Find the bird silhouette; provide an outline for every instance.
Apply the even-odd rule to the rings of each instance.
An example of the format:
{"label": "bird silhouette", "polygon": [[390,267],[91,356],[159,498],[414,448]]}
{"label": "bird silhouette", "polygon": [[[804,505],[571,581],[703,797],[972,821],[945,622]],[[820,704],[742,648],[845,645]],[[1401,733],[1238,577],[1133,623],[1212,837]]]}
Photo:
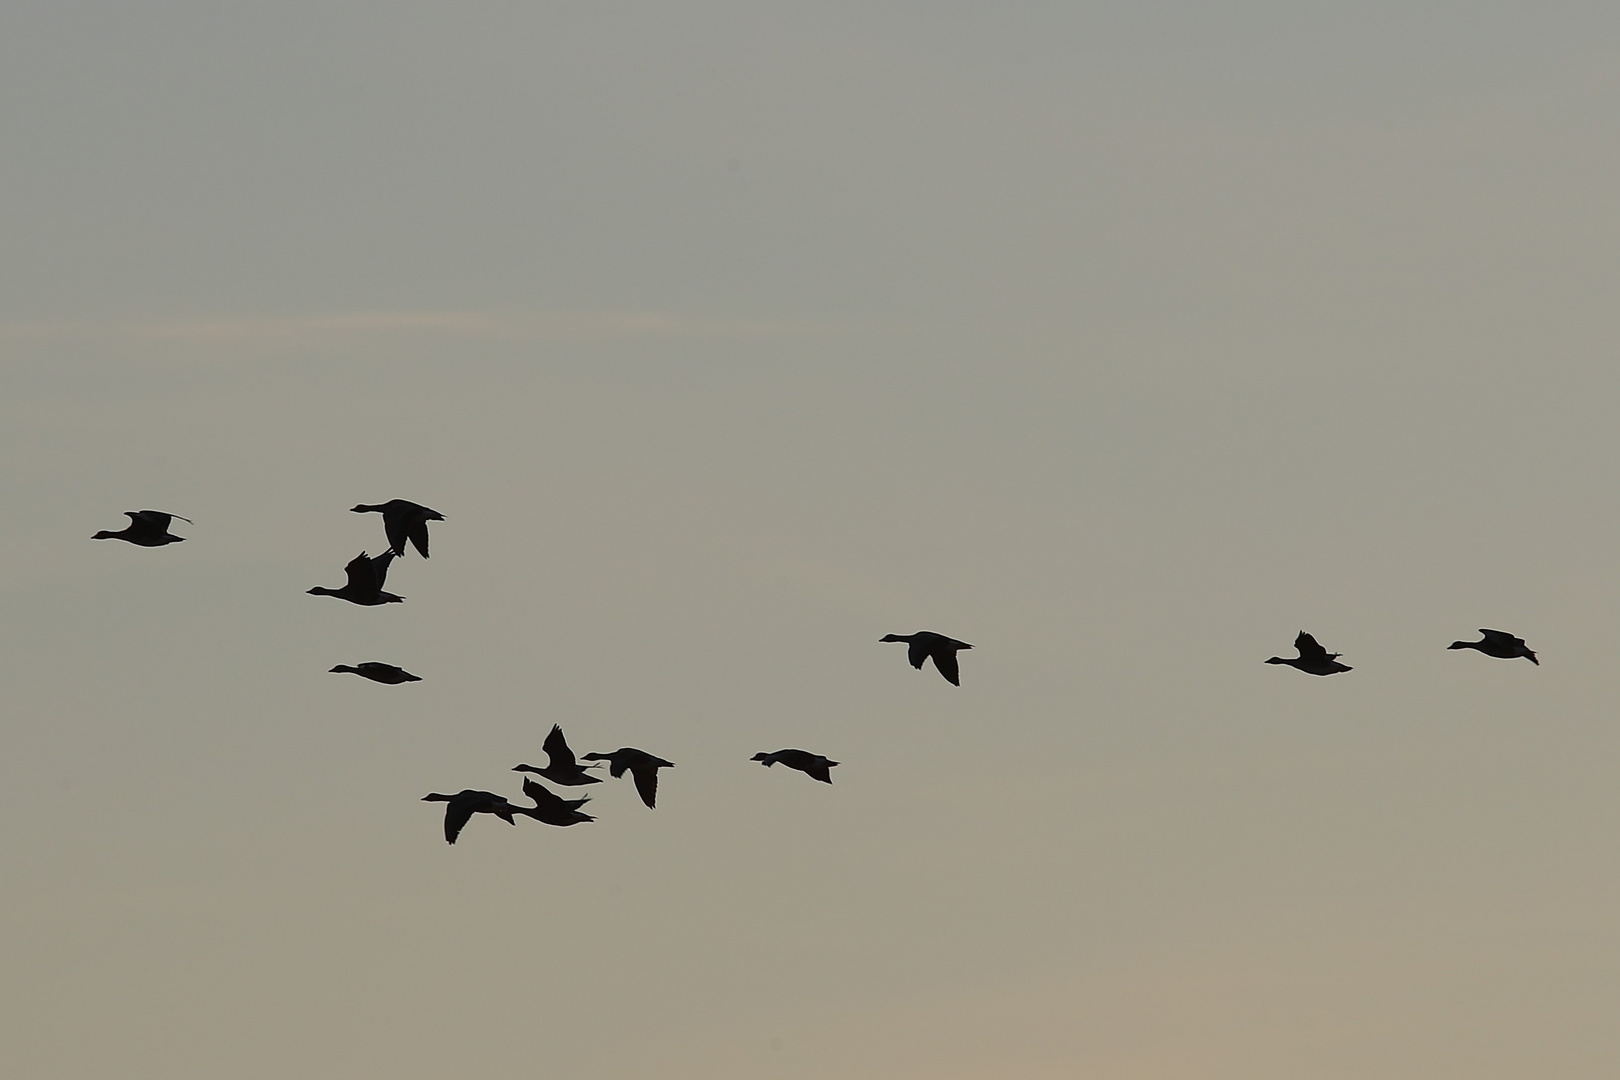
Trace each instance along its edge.
{"label": "bird silhouette", "polygon": [[582,822],[595,821],[594,817],[578,809],[591,799],[587,796],[571,800],[562,798],[532,779],[525,778],[522,791],[537,804],[531,808],[515,808],[516,812],[522,813],[546,824],[563,827]]}
{"label": "bird silhouette", "polygon": [[1535,653],[1527,647],[1524,640],[1506,632],[1482,628],[1478,631],[1484,636],[1480,642],[1454,641],[1447,649],[1474,649],[1492,657],[1507,659],[1524,657],[1539,667],[1539,661]]}
{"label": "bird silhouette", "polygon": [[91,539],[119,539],[142,547],[156,547],[182,541],[186,538],[168,533],[169,524],[176,518],[191,523],[190,519],[154,510],[142,510],[123,513],[132,520],[123,530],[116,531],[100,530]]}
{"label": "bird silhouette", "polygon": [[333,672],[354,673],[372,681],[385,684],[395,685],[408,682],[421,681],[420,678],[396,666],[378,662],[364,662],[356,666],[338,665],[329,670]]}
{"label": "bird silhouette", "polygon": [[405,554],[407,540],[414,545],[423,559],[428,558],[429,537],[427,523],[434,520],[441,521],[445,519],[436,511],[407,500],[393,499],[386,503],[373,505],[359,504],[351,508],[351,512],[377,512],[382,514],[387,538],[392,551],[401,557]]}
{"label": "bird silhouette", "polygon": [[319,586],[308,589],[309,594],[334,596],[362,606],[375,606],[390,603],[403,602],[404,598],[382,590],[389,564],[396,555],[390,550],[372,558],[363,552],[345,566],[348,581],[340,589],[330,589]]}
{"label": "bird silhouette", "polygon": [[908,658],[912,666],[920,670],[925,660],[931,657],[940,674],[953,685],[960,685],[956,653],[960,650],[973,649],[972,645],[933,632],[921,631],[911,635],[889,634],[879,640],[883,642],[905,642],[909,643]]}
{"label": "bird silhouette", "polygon": [[515,825],[514,813],[529,813],[527,809],[514,806],[503,797],[487,791],[465,789],[453,795],[431,793],[421,800],[447,802],[444,824],[445,837],[448,843],[454,844],[463,828],[474,813],[488,813],[499,817],[511,824]]}
{"label": "bird silhouette", "polygon": [[830,769],[840,764],[820,755],[813,754],[803,750],[790,748],[769,753],[763,752],[755,754],[750,760],[761,761],[767,768],[779,762],[792,769],[803,772],[815,779],[831,785]]}
{"label": "bird silhouette", "polygon": [[648,808],[654,808],[657,788],[657,769],[665,767],[673,767],[673,763],[638,749],[625,747],[608,754],[590,753],[583,755],[584,760],[595,761],[609,761],[610,776],[620,778],[628,770],[631,774],[640,797]]}
{"label": "bird silhouette", "polygon": [[1316,640],[1311,634],[1301,631],[1294,642],[1300,655],[1295,658],[1273,657],[1264,662],[1271,664],[1285,664],[1307,673],[1322,676],[1352,670],[1352,668],[1337,662],[1338,653],[1329,654]]}
{"label": "bird silhouette", "polygon": [[547,767],[539,768],[524,764],[514,767],[512,771],[522,771],[537,774],[563,786],[578,786],[601,782],[600,778],[589,774],[584,767],[579,765],[567,744],[560,725],[554,725],[543,744],[543,748],[549,757]]}

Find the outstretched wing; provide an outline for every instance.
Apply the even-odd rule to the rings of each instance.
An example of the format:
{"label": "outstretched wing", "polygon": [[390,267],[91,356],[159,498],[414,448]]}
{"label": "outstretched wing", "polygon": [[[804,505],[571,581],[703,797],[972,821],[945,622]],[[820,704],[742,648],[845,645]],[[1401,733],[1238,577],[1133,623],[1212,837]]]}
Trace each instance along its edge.
{"label": "outstretched wing", "polygon": [[826,783],[831,784],[830,768],[838,763],[823,759],[809,762],[804,767],[802,771],[816,780]]}
{"label": "outstretched wing", "polygon": [[346,588],[360,592],[371,592],[379,590],[381,585],[376,576],[373,561],[364,551],[345,566],[345,570],[348,580]]}
{"label": "outstretched wing", "polygon": [[941,647],[935,649],[932,655],[936,668],[945,679],[953,685],[959,686],[959,673],[957,656],[954,649]]}
{"label": "outstretched wing", "polygon": [[459,834],[475,812],[472,800],[453,798],[447,804],[444,826],[445,836],[448,843],[455,844]]}
{"label": "outstretched wing", "polygon": [[926,640],[921,640],[913,639],[908,646],[908,659],[913,667],[920,670],[929,655],[929,646]]}
{"label": "outstretched wing", "polygon": [[1300,659],[1304,660],[1327,659],[1327,652],[1316,640],[1311,634],[1301,631],[1295,641],[1296,648],[1300,654]]}
{"label": "outstretched wing", "polygon": [[[426,518],[419,518],[408,523],[408,536],[409,540],[424,559],[428,558],[429,537]],[[402,539],[396,546],[398,550],[403,551],[404,543]]]}
{"label": "outstretched wing", "polygon": [[391,549],[369,560],[375,580],[375,588],[380,591],[385,583],[389,565],[396,556],[396,552]]}
{"label": "outstretched wing", "polygon": [[391,511],[385,511],[383,515],[385,532],[391,552],[402,554],[405,549],[408,527],[408,523],[401,514]]}
{"label": "outstretched wing", "polygon": [[654,808],[657,788],[657,774],[658,766],[650,763],[640,764],[631,771],[637,791],[645,805],[649,808]]}
{"label": "outstretched wing", "polygon": [[568,771],[574,769],[577,763],[573,753],[567,744],[560,725],[555,724],[543,743],[543,748],[549,756],[548,769]]}
{"label": "outstretched wing", "polygon": [[522,787],[524,794],[536,803],[535,810],[549,810],[554,811],[568,808],[566,801],[533,779],[525,778]]}
{"label": "outstretched wing", "polygon": [[1512,646],[1525,646],[1524,640],[1506,632],[1481,628],[1479,631],[1487,642],[1495,643]]}

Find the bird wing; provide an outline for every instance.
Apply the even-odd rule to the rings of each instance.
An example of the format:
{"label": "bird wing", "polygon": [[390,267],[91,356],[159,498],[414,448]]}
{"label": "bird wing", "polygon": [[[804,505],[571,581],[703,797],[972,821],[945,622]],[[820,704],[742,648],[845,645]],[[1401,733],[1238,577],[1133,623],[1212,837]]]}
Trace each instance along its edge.
{"label": "bird wing", "polygon": [[375,576],[375,588],[380,591],[385,584],[388,568],[391,562],[396,556],[396,552],[391,549],[369,560]]}
{"label": "bird wing", "polygon": [[373,562],[365,551],[353,559],[344,567],[348,580],[346,588],[362,592],[372,592],[380,589],[380,583],[376,578]]}
{"label": "bird wing", "polygon": [[1300,654],[1300,659],[1327,659],[1326,649],[1319,644],[1311,634],[1301,631],[1295,641],[1295,645]]}
{"label": "bird wing", "polygon": [[[406,532],[409,540],[424,559],[429,557],[428,553],[429,537],[426,518],[419,518],[409,523]],[[402,538],[396,545],[398,550],[403,551],[404,542]]]}
{"label": "bird wing", "polygon": [[403,516],[392,510],[385,510],[383,516],[385,532],[391,552],[403,553],[407,539],[408,523]]}
{"label": "bird wing", "polygon": [[1479,631],[1487,641],[1508,645],[1524,646],[1524,640],[1506,632],[1481,628]]}
{"label": "bird wing", "polygon": [[149,529],[155,534],[162,534],[166,532],[173,518],[170,514],[153,510],[143,510],[136,512],[125,512],[132,520],[132,524],[138,526],[143,532]]}
{"label": "bird wing", "polygon": [[536,803],[535,810],[554,810],[565,806],[565,800],[537,782],[529,778],[525,778],[522,787],[524,794]]}
{"label": "bird wing", "polygon": [[564,735],[559,725],[554,725],[543,744],[543,748],[549,756],[548,769],[574,770],[577,764],[574,754],[566,743]]}
{"label": "bird wing", "polygon": [[959,686],[959,674],[958,663],[955,649],[939,647],[933,651],[932,655],[936,668],[945,679],[952,684]]}
{"label": "bird wing", "polygon": [[645,805],[649,808],[654,808],[655,804],[657,785],[657,772],[658,766],[649,763],[639,765],[631,771],[637,791]]}
{"label": "bird wing", "polygon": [[830,769],[836,763],[823,759],[808,762],[802,770],[808,775],[822,782],[831,784]]}
{"label": "bird wing", "polygon": [[453,798],[447,803],[444,827],[445,836],[448,843],[455,844],[458,836],[475,811],[473,801],[468,799]]}
{"label": "bird wing", "polygon": [[929,654],[929,643],[918,634],[908,645],[908,659],[913,667],[920,670]]}

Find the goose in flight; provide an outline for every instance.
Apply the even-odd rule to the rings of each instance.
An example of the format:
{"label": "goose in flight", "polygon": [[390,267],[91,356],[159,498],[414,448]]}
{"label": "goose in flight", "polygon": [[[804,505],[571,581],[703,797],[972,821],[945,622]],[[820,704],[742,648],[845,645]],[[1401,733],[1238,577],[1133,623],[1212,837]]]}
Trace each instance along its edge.
{"label": "goose in flight", "polygon": [[359,504],[351,508],[351,512],[377,512],[382,514],[387,538],[391,549],[395,554],[401,556],[405,554],[407,541],[414,545],[423,559],[428,558],[429,537],[427,522],[444,520],[443,516],[436,511],[407,500],[393,499],[386,503],[373,505]]}
{"label": "goose in flight", "polygon": [[609,762],[610,776],[620,779],[628,769],[631,774],[640,797],[648,808],[654,808],[657,788],[657,769],[665,767],[673,767],[673,763],[638,749],[625,747],[608,754],[590,753],[583,755],[584,760]]}
{"label": "goose in flight", "polygon": [[190,519],[154,510],[141,510],[133,512],[124,512],[131,519],[129,525],[118,531],[101,530],[94,534],[93,539],[119,539],[142,547],[156,547],[182,541],[186,538],[168,533],[169,524],[176,518],[191,523]]}
{"label": "goose in flight", "polygon": [[1482,628],[1478,631],[1483,635],[1483,640],[1476,642],[1454,641],[1447,649],[1475,649],[1489,656],[1506,659],[1524,657],[1539,667],[1539,661],[1535,653],[1527,647],[1524,640],[1506,632]]}
{"label": "goose in flight", "polygon": [[803,750],[789,748],[770,753],[761,752],[753,756],[750,760],[761,761],[767,768],[779,762],[792,769],[803,772],[815,779],[831,785],[830,769],[840,764],[820,755],[812,754]]}
{"label": "goose in flight", "polygon": [[1338,653],[1329,654],[1316,640],[1311,634],[1301,631],[1295,641],[1295,646],[1300,655],[1295,658],[1273,657],[1264,662],[1271,664],[1285,664],[1307,673],[1322,676],[1352,670],[1352,668],[1337,662]]}
{"label": "goose in flight", "polygon": [[543,748],[549,757],[547,767],[539,768],[526,764],[517,765],[513,770],[534,773],[563,786],[578,786],[601,782],[600,778],[589,774],[586,767],[578,764],[572,751],[567,744],[560,725],[554,725],[543,744]]}
{"label": "goose in flight", "polygon": [[345,566],[348,581],[340,589],[330,589],[319,586],[309,589],[308,594],[334,596],[362,606],[375,606],[390,603],[403,602],[404,598],[382,590],[389,564],[396,555],[390,550],[372,558],[363,552]]}
{"label": "goose in flight", "polygon": [[455,844],[459,834],[474,813],[490,813],[515,826],[515,813],[528,813],[527,809],[514,806],[503,797],[487,791],[465,789],[453,795],[430,793],[421,801],[438,801],[447,803],[444,824],[445,837],[449,844]]}
{"label": "goose in flight", "polygon": [[530,778],[524,778],[523,791],[536,805],[531,808],[514,808],[516,812],[524,814],[544,823],[561,827],[570,826],[577,823],[595,821],[594,817],[578,809],[591,799],[588,795],[577,799],[564,799]]}
{"label": "goose in flight", "polygon": [[340,664],[329,670],[333,672],[354,673],[372,681],[385,684],[395,685],[408,682],[421,681],[420,678],[396,666],[378,662],[364,662],[356,666],[344,665]]}
{"label": "goose in flight", "polygon": [[953,685],[959,686],[959,673],[956,653],[960,650],[973,649],[972,645],[933,632],[921,631],[911,635],[889,634],[879,640],[883,642],[908,642],[908,659],[913,667],[920,670],[925,660],[931,657],[940,674]]}

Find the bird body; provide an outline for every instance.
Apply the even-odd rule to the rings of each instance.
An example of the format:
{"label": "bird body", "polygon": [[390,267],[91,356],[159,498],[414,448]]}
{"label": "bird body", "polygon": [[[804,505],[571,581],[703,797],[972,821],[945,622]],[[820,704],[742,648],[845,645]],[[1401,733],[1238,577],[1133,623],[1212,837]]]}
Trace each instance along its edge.
{"label": "bird body", "polygon": [[407,541],[414,545],[423,559],[428,558],[429,537],[427,523],[435,520],[440,521],[445,520],[441,514],[424,506],[403,499],[394,499],[382,504],[359,504],[351,508],[351,512],[377,512],[383,515],[385,531],[391,550],[400,557],[405,554]]}
{"label": "bird body", "polygon": [[908,659],[913,667],[920,670],[925,660],[931,658],[940,674],[953,685],[959,686],[959,673],[956,653],[960,650],[973,649],[973,645],[933,632],[921,631],[911,635],[888,634],[880,642],[905,642],[909,644]]}
{"label": "bird body", "polygon": [[396,666],[378,662],[364,662],[356,666],[344,665],[340,664],[329,670],[333,672],[354,673],[372,681],[385,684],[395,685],[408,682],[421,681],[420,678]]}
{"label": "bird body", "polygon": [[608,754],[590,753],[583,755],[584,760],[597,761],[605,760],[609,762],[610,775],[614,778],[621,778],[628,769],[631,774],[640,797],[648,808],[654,808],[657,784],[657,769],[665,767],[673,767],[673,763],[638,749],[625,747]]}
{"label": "bird body", "polygon": [[1477,642],[1454,641],[1447,649],[1474,649],[1492,657],[1507,659],[1524,657],[1539,667],[1539,661],[1535,653],[1527,647],[1524,640],[1506,632],[1482,628],[1478,631],[1483,635],[1482,640]]}
{"label": "bird body", "polygon": [[567,744],[560,725],[554,725],[543,744],[543,748],[549,757],[547,767],[539,768],[524,764],[514,767],[512,771],[522,771],[537,774],[563,786],[578,786],[601,782],[600,778],[589,774],[584,766],[579,765]]}
{"label": "bird body", "polygon": [[531,808],[514,808],[518,813],[522,813],[544,823],[565,828],[577,823],[595,821],[594,817],[578,809],[591,799],[588,795],[577,799],[564,799],[532,779],[525,778],[522,791],[537,804]]}
{"label": "bird body", "polygon": [[421,801],[441,801],[447,803],[444,825],[445,836],[448,843],[455,844],[461,830],[475,813],[488,813],[497,816],[515,826],[515,813],[529,813],[526,809],[514,806],[503,797],[487,791],[465,789],[453,795],[430,793]]}
{"label": "bird body", "polygon": [[753,756],[751,760],[761,761],[767,768],[779,762],[792,769],[803,772],[815,779],[831,785],[830,769],[840,764],[821,755],[813,754],[803,750],[789,748],[770,753],[762,752]]}
{"label": "bird body", "polygon": [[1322,676],[1348,671],[1353,669],[1337,662],[1338,653],[1329,654],[1316,640],[1311,634],[1301,631],[1294,642],[1300,655],[1295,658],[1273,657],[1264,662],[1271,664],[1285,664],[1307,673]]}
{"label": "bird body", "polygon": [[168,533],[170,522],[177,517],[191,524],[190,519],[154,510],[142,510],[133,512],[124,512],[131,522],[123,530],[115,531],[102,530],[93,535],[92,539],[119,539],[142,547],[156,547],[182,541],[186,538]]}
{"label": "bird body", "polygon": [[330,589],[319,586],[308,589],[309,594],[334,596],[362,606],[377,606],[382,604],[403,602],[404,598],[382,590],[389,564],[396,555],[391,549],[373,558],[364,551],[346,565],[347,583],[339,589]]}

